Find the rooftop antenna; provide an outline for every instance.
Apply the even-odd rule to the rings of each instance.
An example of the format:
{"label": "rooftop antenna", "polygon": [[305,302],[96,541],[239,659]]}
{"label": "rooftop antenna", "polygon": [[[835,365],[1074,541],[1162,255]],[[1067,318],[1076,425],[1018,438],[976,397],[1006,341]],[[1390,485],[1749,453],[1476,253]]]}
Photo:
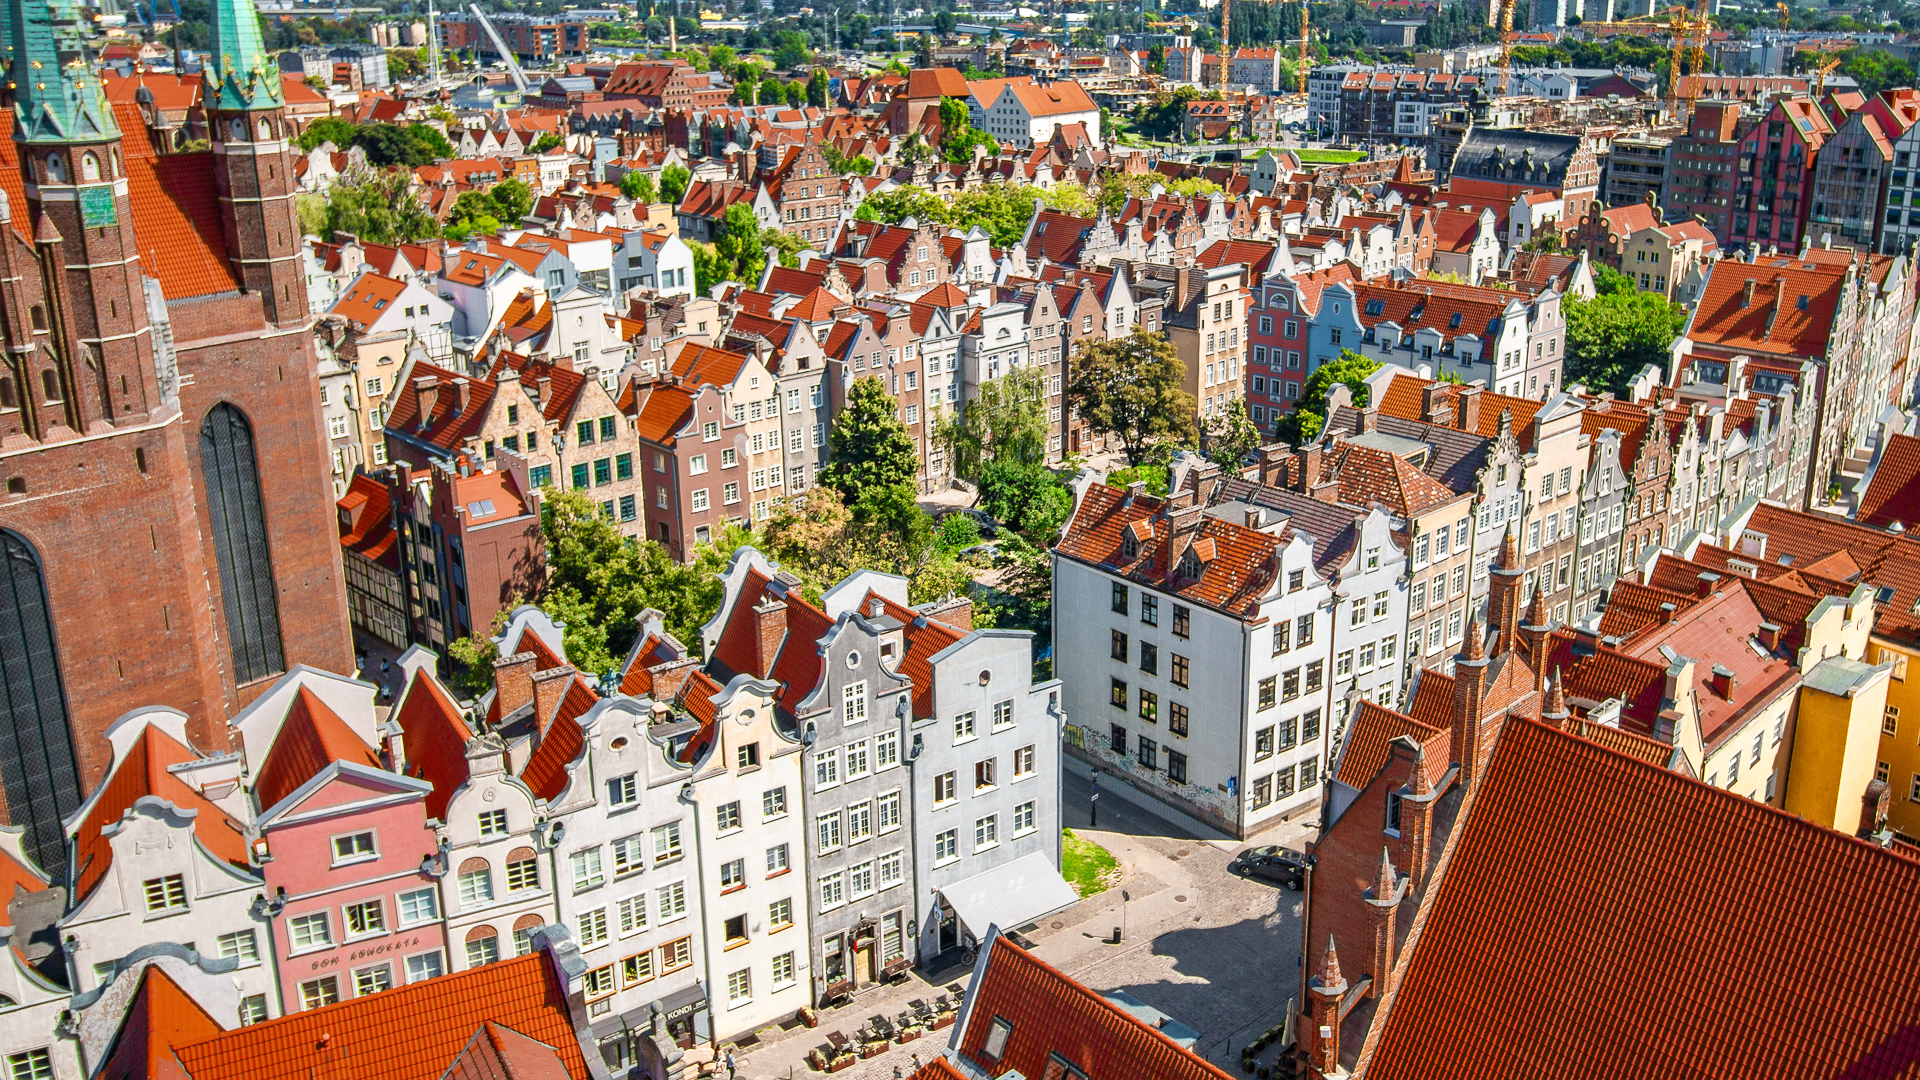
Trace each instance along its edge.
{"label": "rooftop antenna", "polygon": [[429,40],[428,44],[431,85],[436,92],[441,88],[441,77],[438,47],[438,26],[435,0],[428,0],[429,16]]}

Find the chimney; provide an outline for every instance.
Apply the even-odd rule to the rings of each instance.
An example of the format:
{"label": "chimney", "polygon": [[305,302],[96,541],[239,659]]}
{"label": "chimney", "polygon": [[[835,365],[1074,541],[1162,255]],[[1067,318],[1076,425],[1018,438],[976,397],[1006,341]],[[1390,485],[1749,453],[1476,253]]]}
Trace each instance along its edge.
{"label": "chimney", "polygon": [[497,703],[496,714],[505,717],[534,700],[531,679],[534,672],[536,660],[535,654],[529,651],[494,660],[494,677]]}
{"label": "chimney", "polygon": [[1477,431],[1478,419],[1484,386],[1476,384],[1464,387],[1460,390],[1459,397],[1460,418],[1459,429],[1470,432]]}
{"label": "chimney", "polygon": [[536,378],[536,399],[544,406],[551,396],[551,376],[542,374]]}
{"label": "chimney", "polygon": [[885,615],[885,600],[876,594],[868,598],[867,605],[867,617],[872,618],[879,618]]}
{"label": "chimney", "polygon": [[1398,875],[1384,846],[1371,887],[1363,897],[1368,909],[1372,950],[1368,970],[1377,994],[1384,994],[1392,967],[1398,908],[1403,894],[1398,884]]}
{"label": "chimney", "polygon": [[918,610],[930,621],[936,621],[960,631],[967,632],[973,630],[973,603],[968,597],[953,595]]}
{"label": "chimney", "polygon": [[1244,513],[1244,523],[1246,528],[1257,531],[1263,528],[1265,523],[1265,510],[1256,506],[1248,506]]}
{"label": "chimney", "polygon": [[1422,387],[1421,419],[1425,422],[1444,427],[1451,427],[1454,413],[1453,404],[1449,392],[1449,384],[1434,382]]}
{"label": "chimney", "polygon": [[1704,571],[1697,574],[1695,596],[1704,598],[1714,594],[1721,579],[1719,574]]}
{"label": "chimney", "polygon": [[1322,446],[1318,442],[1295,449],[1294,454],[1300,465],[1300,475],[1295,490],[1303,493],[1308,492],[1320,482],[1322,458]]}
{"label": "chimney", "polygon": [[756,676],[763,679],[769,678],[782,643],[787,633],[787,606],[784,601],[769,599],[752,608],[756,627]]}
{"label": "chimney", "polygon": [[1379,411],[1377,407],[1371,406],[1360,412],[1359,429],[1362,434],[1376,432],[1379,416]]}
{"label": "chimney", "polygon": [[422,427],[428,424],[437,405],[439,396],[439,381],[437,376],[425,375],[414,380],[419,407],[419,420]]}
{"label": "chimney", "polygon": [[1283,442],[1261,449],[1259,480],[1262,485],[1284,487],[1286,483],[1287,464],[1292,456],[1292,449]]}
{"label": "chimney", "polygon": [[455,402],[454,411],[455,415],[464,415],[470,403],[471,387],[469,380],[463,377],[457,377],[452,381],[455,393]]}
{"label": "chimney", "polygon": [[536,733],[534,742],[536,747],[547,731],[576,673],[571,665],[562,665],[543,671],[535,672],[531,678]]}
{"label": "chimney", "polygon": [[1711,668],[1708,682],[1711,689],[1729,702],[1733,702],[1736,683],[1734,673],[1723,665],[1717,663]]}
{"label": "chimney", "polygon": [[1890,786],[1884,781],[1876,779],[1869,782],[1863,794],[1859,836],[1870,838],[1885,831],[1890,799]]}
{"label": "chimney", "polygon": [[1776,624],[1769,622],[1760,622],[1756,629],[1756,637],[1763,648],[1770,652],[1774,652],[1779,649],[1781,642],[1781,628]]}
{"label": "chimney", "polygon": [[653,682],[655,701],[660,702],[670,702],[676,699],[694,672],[698,669],[699,661],[691,657],[685,657],[646,668]]}

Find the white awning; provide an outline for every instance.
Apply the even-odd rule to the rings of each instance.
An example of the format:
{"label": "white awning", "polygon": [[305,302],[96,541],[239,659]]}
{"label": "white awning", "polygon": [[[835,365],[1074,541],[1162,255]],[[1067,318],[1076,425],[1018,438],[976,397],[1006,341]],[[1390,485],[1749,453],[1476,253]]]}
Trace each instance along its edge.
{"label": "white awning", "polygon": [[1003,931],[1011,931],[1075,903],[1080,898],[1042,852],[1034,852],[1001,866],[981,873],[940,890],[963,924],[977,938],[984,938],[990,925],[996,925]]}

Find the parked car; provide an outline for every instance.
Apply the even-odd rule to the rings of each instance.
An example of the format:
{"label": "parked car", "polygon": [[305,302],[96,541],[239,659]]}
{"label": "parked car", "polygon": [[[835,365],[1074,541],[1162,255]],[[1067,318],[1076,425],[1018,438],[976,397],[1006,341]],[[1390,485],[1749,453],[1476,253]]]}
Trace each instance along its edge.
{"label": "parked car", "polygon": [[1311,863],[1309,856],[1280,847],[1271,845],[1248,849],[1240,854],[1234,865],[1235,871],[1244,876],[1258,877],[1275,882],[1292,891],[1299,891],[1304,888],[1306,872]]}

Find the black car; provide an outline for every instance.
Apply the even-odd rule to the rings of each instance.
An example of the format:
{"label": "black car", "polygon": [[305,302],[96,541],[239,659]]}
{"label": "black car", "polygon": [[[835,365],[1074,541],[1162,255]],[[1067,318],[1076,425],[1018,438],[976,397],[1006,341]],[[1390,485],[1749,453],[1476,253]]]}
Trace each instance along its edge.
{"label": "black car", "polygon": [[1304,887],[1306,871],[1310,863],[1308,856],[1277,846],[1262,846],[1248,849],[1240,854],[1235,865],[1239,874],[1267,879],[1294,891],[1299,891]]}

